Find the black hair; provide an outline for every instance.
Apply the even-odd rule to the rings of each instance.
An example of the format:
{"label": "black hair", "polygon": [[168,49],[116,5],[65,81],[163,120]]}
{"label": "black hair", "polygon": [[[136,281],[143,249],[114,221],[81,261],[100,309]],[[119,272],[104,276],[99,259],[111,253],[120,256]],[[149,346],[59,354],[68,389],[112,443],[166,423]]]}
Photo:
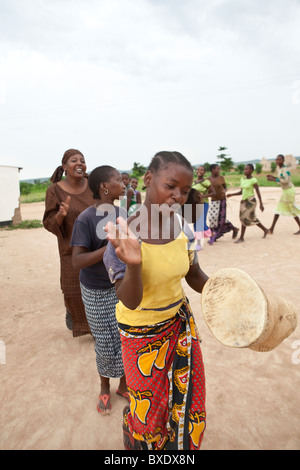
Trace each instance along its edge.
{"label": "black hair", "polygon": [[88,184],[93,194],[93,198],[98,200],[101,199],[99,193],[99,188],[101,183],[104,183],[109,181],[111,177],[113,172],[117,170],[113,167],[108,165],[104,165],[102,166],[96,167],[90,174],[88,180]]}
{"label": "black hair", "polygon": [[254,170],[254,165],[250,163],[249,163],[244,166],[249,166],[252,170],[253,172]]}
{"label": "black hair", "polygon": [[176,163],[185,167],[193,173],[193,168],[190,162],[180,153],[176,151],[161,151],[156,153],[151,162],[147,170],[155,173],[161,169],[166,167],[170,163]]}
{"label": "black hair", "polygon": [[280,154],[278,155],[277,156],[282,158],[284,161],[285,159],[284,155]]}
{"label": "black hair", "polygon": [[210,167],[210,172],[212,172],[216,167],[220,167],[219,166],[218,164],[211,164]]}

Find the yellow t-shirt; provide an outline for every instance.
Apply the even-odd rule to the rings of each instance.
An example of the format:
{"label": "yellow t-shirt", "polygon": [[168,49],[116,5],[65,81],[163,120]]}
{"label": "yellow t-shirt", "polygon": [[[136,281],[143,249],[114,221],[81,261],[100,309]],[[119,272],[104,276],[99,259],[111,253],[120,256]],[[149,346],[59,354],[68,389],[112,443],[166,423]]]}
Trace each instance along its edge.
{"label": "yellow t-shirt", "polygon": [[253,177],[249,179],[245,178],[241,178],[240,185],[241,185],[242,193],[242,200],[245,200],[249,198],[254,196],[254,185],[258,182],[256,178],[254,177]]}
{"label": "yellow t-shirt", "polygon": [[[139,307],[134,310],[128,309],[120,300],[117,304],[116,309],[117,322],[132,326],[143,326],[156,324],[173,317],[178,310],[185,296],[181,282],[189,270],[191,264],[198,263],[197,253],[191,243],[191,239],[182,231],[178,238],[168,243],[161,245],[157,245],[141,242],[142,264],[143,297]],[[112,260],[113,252],[112,247],[108,243],[108,248],[105,253],[104,262],[109,273],[112,282],[123,277],[125,269],[118,276],[118,269]]]}

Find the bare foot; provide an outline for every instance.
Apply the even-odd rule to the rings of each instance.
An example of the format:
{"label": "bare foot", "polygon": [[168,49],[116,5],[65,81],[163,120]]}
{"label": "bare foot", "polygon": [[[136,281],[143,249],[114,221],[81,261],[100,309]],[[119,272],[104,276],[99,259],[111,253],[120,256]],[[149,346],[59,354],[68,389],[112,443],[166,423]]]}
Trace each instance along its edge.
{"label": "bare foot", "polygon": [[235,227],[233,230],[233,233],[232,238],[235,239],[236,238],[239,231],[239,229]]}
{"label": "bare foot", "polygon": [[294,233],[296,235],[300,235],[300,229],[299,231]]}
{"label": "bare foot", "polygon": [[269,232],[268,228],[267,230],[266,228],[264,231],[264,236],[261,238],[266,238],[266,237]]}
{"label": "bare foot", "polygon": [[240,239],[242,238],[239,239],[233,243],[243,243],[244,241],[244,239]]}
{"label": "bare foot", "polygon": [[269,229],[268,232],[269,234],[273,234],[273,229]]}

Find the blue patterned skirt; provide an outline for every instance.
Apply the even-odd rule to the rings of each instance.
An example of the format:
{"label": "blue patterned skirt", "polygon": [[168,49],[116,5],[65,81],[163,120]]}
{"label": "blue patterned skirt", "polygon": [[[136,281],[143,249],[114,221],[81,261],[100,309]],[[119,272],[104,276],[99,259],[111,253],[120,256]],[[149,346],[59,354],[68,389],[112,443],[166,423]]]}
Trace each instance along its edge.
{"label": "blue patterned skirt", "polygon": [[87,288],[81,284],[81,289],[82,299],[85,307],[86,317],[95,341],[96,362],[99,375],[104,377],[113,378],[121,378],[124,374],[124,370],[122,358],[122,351],[120,335],[117,322],[115,315],[115,308],[118,301],[114,287],[107,289],[102,289],[96,290]]}

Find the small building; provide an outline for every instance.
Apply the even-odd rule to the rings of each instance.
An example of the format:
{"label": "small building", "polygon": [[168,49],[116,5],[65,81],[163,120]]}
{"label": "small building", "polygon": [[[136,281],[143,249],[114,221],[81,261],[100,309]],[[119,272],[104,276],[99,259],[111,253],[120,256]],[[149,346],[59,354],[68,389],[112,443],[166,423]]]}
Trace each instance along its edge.
{"label": "small building", "polygon": [[0,165],[0,226],[8,225],[12,224],[15,225],[21,223],[20,198],[20,192],[19,173],[22,168],[13,166]]}

